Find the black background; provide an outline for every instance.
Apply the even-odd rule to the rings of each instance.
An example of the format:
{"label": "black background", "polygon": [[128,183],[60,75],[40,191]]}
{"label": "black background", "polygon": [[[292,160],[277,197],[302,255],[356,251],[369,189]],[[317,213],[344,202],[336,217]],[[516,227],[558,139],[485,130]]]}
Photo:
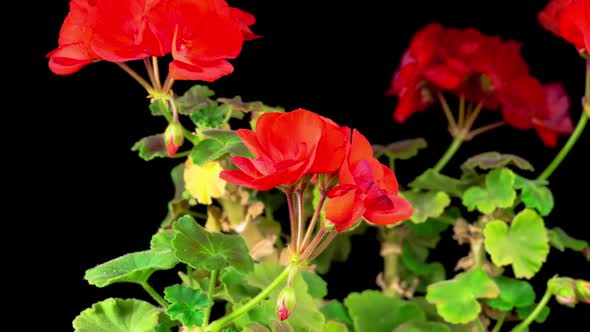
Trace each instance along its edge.
{"label": "black background", "polygon": [[[95,302],[111,296],[147,298],[137,285],[113,285],[101,290],[89,285],[82,278],[86,269],[128,252],[146,249],[151,236],[166,213],[166,203],[174,192],[168,172],[178,161],[165,160],[143,161],[129,148],[141,137],[163,131],[165,124],[162,119],[150,117],[145,91],[114,64],[105,63],[93,64],[70,76],[60,78],[49,71],[45,55],[56,47],[59,29],[68,11],[68,0],[45,2],[36,11],[34,42],[27,40],[28,74],[21,78],[26,86],[20,86],[23,120],[29,126],[28,135],[20,136],[18,143],[24,146],[15,156],[31,159],[22,163],[26,181],[18,192],[24,204],[19,213],[28,215],[26,227],[34,227],[36,258],[28,268],[34,268],[36,294],[46,300],[47,310],[55,313],[47,327],[52,331],[71,330],[71,322],[78,313]],[[398,162],[397,175],[401,183],[406,183],[438,160],[450,142],[442,112],[435,107],[414,116],[404,125],[396,124],[391,117],[397,99],[384,96],[394,71],[413,34],[427,23],[438,22],[450,27],[475,27],[484,32],[524,42],[522,52],[534,74],[544,82],[561,81],[572,98],[572,119],[576,122],[582,110],[579,104],[584,84],[584,65],[573,47],[542,29],[536,21],[536,13],[547,1],[310,1],[243,0],[230,3],[254,14],[258,20],[252,30],[265,37],[245,44],[241,55],[233,62],[236,72],[209,85],[220,97],[240,95],[247,101],[261,100],[270,105],[280,105],[288,110],[303,107],[333,119],[339,124],[357,128],[374,143],[386,143],[406,138],[425,137],[430,146],[412,161]],[[557,205],[546,221],[549,227],[559,226],[576,237],[589,239],[588,193],[590,134],[586,133],[550,180]],[[539,173],[559,150],[545,147],[533,131],[521,131],[506,127],[482,136],[464,145],[444,171],[457,176],[460,163],[475,153],[494,150],[520,155],[533,163]],[[375,287],[375,278],[381,267],[378,244],[371,229],[368,237],[355,239],[350,261],[336,264],[328,276],[330,297],[343,298],[347,293]],[[545,266],[532,280],[540,298],[546,280],[557,273],[580,278],[590,278],[589,265],[579,253],[552,251]],[[545,325],[533,325],[532,331],[555,331],[565,324],[588,322],[588,306],[579,305],[575,310],[562,307],[551,301],[552,314]],[[445,261],[450,275],[457,259],[468,252],[467,246],[459,247],[448,236],[431,258]],[[174,91],[182,93],[195,82],[176,82]],[[174,275],[159,272],[153,277],[174,280]],[[31,139],[30,144],[22,144],[22,136]],[[130,64],[141,70],[141,62]]]}

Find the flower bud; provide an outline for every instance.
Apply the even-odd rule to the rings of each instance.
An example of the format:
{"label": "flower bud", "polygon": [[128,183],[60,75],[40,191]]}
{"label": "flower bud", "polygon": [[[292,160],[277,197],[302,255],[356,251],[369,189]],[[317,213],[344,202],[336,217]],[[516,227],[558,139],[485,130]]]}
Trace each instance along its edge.
{"label": "flower bud", "polygon": [[585,303],[590,304],[590,282],[589,282],[585,280],[576,280],[575,284],[576,288],[576,292],[578,297],[578,300]]}
{"label": "flower bud", "polygon": [[551,292],[555,295],[555,299],[561,304],[569,307],[573,307],[577,304],[577,299],[575,289],[575,284],[573,279],[565,277],[558,278],[554,278],[549,281],[548,286]]}
{"label": "flower bud", "polygon": [[293,312],[296,305],[296,301],[295,290],[291,287],[285,287],[279,295],[276,308],[278,317],[282,321],[288,318]]}
{"label": "flower bud", "polygon": [[182,145],[184,137],[183,132],[183,127],[177,122],[171,122],[166,129],[164,133],[164,139],[167,151],[169,156],[174,156],[181,145]]}

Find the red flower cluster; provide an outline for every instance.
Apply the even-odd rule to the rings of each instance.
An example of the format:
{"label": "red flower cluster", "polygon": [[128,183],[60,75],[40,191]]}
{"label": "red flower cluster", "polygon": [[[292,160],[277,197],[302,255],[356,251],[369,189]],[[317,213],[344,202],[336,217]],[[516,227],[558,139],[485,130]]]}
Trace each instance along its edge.
{"label": "red flower cluster", "polygon": [[291,186],[306,175],[327,174],[331,175],[338,172],[340,185],[333,188],[328,195],[330,199],[326,207],[326,219],[335,225],[337,231],[344,231],[363,216],[369,221],[376,224],[392,224],[409,218],[412,214],[412,207],[408,202],[397,196],[398,187],[394,172],[374,158],[373,151],[368,141],[356,130],[351,134],[350,128],[338,126],[333,121],[303,109],[285,113],[265,113],[257,121],[255,131],[239,129],[238,134],[255,158],[233,157],[232,161],[240,170],[223,170],[220,177],[229,182],[257,190],[266,190],[281,186]]}
{"label": "red flower cluster", "polygon": [[251,14],[229,6],[224,0],[71,0],[69,13],[62,26],[58,42],[59,47],[48,54],[50,68],[54,73],[62,75],[72,74],[88,64],[98,60],[122,62],[146,58],[152,56],[161,56],[171,53],[173,59],[169,67],[171,77],[177,80],[197,80],[212,81],[232,72],[234,67],[225,59],[235,58],[240,52],[244,40],[257,38],[248,27],[256,21]]}
{"label": "red flower cluster", "polygon": [[482,103],[486,108],[495,109],[501,107],[503,116],[506,122],[519,129],[535,128],[546,145],[556,146],[558,134],[568,134],[573,130],[568,111],[569,102],[560,85],[552,84],[544,87],[538,80],[530,75],[527,65],[520,53],[520,44],[514,41],[504,41],[496,36],[487,36],[472,28],[465,29],[445,28],[438,24],[429,24],[415,35],[403,57],[399,68],[392,79],[391,87],[385,94],[398,96],[399,100],[393,118],[399,122],[403,122],[416,111],[421,111],[434,102],[433,95],[442,92],[449,92],[475,103]]}
{"label": "red flower cluster", "polygon": [[551,0],[542,11],[538,13],[538,18],[542,26],[556,35],[566,40],[575,46],[581,52],[590,56],[590,0]]}

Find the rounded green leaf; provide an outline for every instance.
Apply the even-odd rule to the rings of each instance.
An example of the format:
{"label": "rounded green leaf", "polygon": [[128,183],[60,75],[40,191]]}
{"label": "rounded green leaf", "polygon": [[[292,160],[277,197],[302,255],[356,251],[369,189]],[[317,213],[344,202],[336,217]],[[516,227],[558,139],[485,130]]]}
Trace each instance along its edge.
{"label": "rounded green leaf", "polygon": [[549,215],[554,206],[554,199],[551,191],[547,187],[545,182],[541,182],[534,180],[529,180],[520,176],[516,176],[514,188],[521,189],[520,197],[526,207],[535,209],[543,216]]}
{"label": "rounded green leaf", "polygon": [[206,294],[202,291],[176,284],[165,289],[165,299],[171,303],[165,312],[173,319],[180,320],[185,326],[194,327],[202,325],[204,316],[202,309],[212,305],[213,303]]}
{"label": "rounded green leaf", "polygon": [[131,253],[104,263],[86,271],[84,278],[91,284],[101,288],[111,284],[119,282],[136,282],[140,283],[146,281],[152,273],[158,270],[165,270],[172,269],[178,263],[170,243],[173,231],[163,231],[154,235],[151,241],[151,249],[146,251]]}
{"label": "rounded green leaf", "polygon": [[440,216],[451,201],[449,195],[446,193],[441,191],[437,192],[425,192],[407,191],[402,194],[412,205],[414,210],[411,220],[416,223],[423,223],[429,218],[434,218]]}
{"label": "rounded green leaf", "polygon": [[323,305],[320,309],[324,316],[325,316],[326,320],[339,322],[344,324],[352,329],[352,321],[348,312],[346,308],[342,303],[336,300],[332,300],[327,303]]}
{"label": "rounded green leaf", "polygon": [[466,323],[475,319],[481,310],[481,307],[477,299],[484,298],[494,298],[499,295],[499,290],[497,286],[487,274],[482,269],[478,269],[458,274],[454,279],[439,282],[428,286],[426,298],[428,302],[435,304],[439,315],[448,322],[456,324]]}
{"label": "rounded green leaf", "polygon": [[157,308],[147,302],[134,299],[127,299],[109,298],[109,299],[96,303],[92,307],[81,312],[73,321],[73,327],[76,332],[150,332],[155,329],[158,323],[159,312]]}
{"label": "rounded green leaf", "polygon": [[474,186],[467,189],[463,196],[463,204],[467,207],[469,211],[476,209],[485,214],[489,214],[499,207],[504,208],[511,207],[516,197],[516,193],[513,187],[515,180],[515,175],[510,169],[495,169],[486,175],[485,182],[485,187]]}
{"label": "rounded green leaf", "polygon": [[503,221],[497,220],[486,224],[484,231],[485,243],[485,247],[495,265],[502,266],[512,264],[514,273],[517,278],[531,278],[535,273],[539,271],[549,252],[549,242],[547,232],[544,225],[543,219],[533,210],[525,209],[515,216],[510,227]]}
{"label": "rounded green leaf", "polygon": [[534,171],[534,168],[530,162],[518,156],[510,154],[503,154],[493,151],[479,154],[468,159],[461,165],[462,171],[468,171],[475,172],[476,168],[479,168],[484,170],[500,168],[508,166],[514,166],[523,170]]}
{"label": "rounded green leaf", "polygon": [[252,270],[254,266],[254,262],[242,237],[238,235],[232,235],[220,233],[212,233],[207,230],[196,222],[191,216],[183,216],[176,221],[172,228],[177,232],[173,240],[174,254],[178,259],[196,269],[204,269],[209,271],[222,269],[229,266],[233,266],[239,272],[246,273]]}
{"label": "rounded green leaf", "polygon": [[451,332],[451,329],[446,325],[442,323],[434,322],[415,321],[411,321],[403,324],[397,327],[393,332]]}
{"label": "rounded green leaf", "polygon": [[514,279],[502,276],[498,276],[493,279],[500,290],[500,296],[493,299],[487,299],[486,302],[492,307],[501,311],[509,311],[516,307],[525,307],[534,303],[535,297],[535,293],[533,287],[527,282]]}
{"label": "rounded green leaf", "polygon": [[345,298],[344,303],[348,310],[352,319],[355,331],[390,332],[403,323],[410,321],[425,321],[425,314],[416,304],[385,296],[383,293],[372,290],[367,290],[361,293],[352,293]]}

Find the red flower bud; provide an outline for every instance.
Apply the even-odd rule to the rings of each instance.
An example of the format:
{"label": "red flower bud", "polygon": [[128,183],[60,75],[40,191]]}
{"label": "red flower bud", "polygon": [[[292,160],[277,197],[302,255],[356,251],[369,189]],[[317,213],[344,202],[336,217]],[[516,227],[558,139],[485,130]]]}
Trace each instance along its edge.
{"label": "red flower bud", "polygon": [[573,279],[565,277],[561,277],[549,280],[548,286],[551,292],[555,295],[555,299],[561,304],[569,307],[573,307],[577,304],[577,299],[575,289],[575,282]]}
{"label": "red flower bud", "polygon": [[282,321],[290,317],[294,310],[296,305],[296,299],[295,290],[291,287],[285,287],[279,295],[276,308],[278,317]]}
{"label": "red flower bud", "polygon": [[169,156],[174,156],[181,145],[182,145],[184,137],[183,132],[183,127],[177,122],[171,122],[166,129],[164,134],[164,138],[167,151]]}

